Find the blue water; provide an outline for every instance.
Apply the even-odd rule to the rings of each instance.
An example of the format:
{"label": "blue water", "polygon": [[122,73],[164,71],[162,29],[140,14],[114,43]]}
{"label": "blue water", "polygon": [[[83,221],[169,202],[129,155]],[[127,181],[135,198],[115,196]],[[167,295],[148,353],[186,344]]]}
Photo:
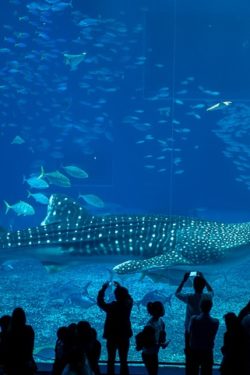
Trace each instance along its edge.
{"label": "blue water", "polygon": [[[179,214],[226,222],[250,221],[250,172],[249,168],[250,150],[250,105],[249,88],[250,44],[249,5],[246,0],[212,1],[206,2],[171,0],[72,1],[66,0],[11,0],[1,3],[0,24],[0,141],[1,201],[0,224],[11,231],[39,224],[46,214],[46,207],[27,197],[28,184],[23,183],[23,177],[38,176],[42,165],[48,173],[59,169],[63,173],[62,165],[76,165],[85,170],[89,177],[83,180],[71,178],[71,189],[51,185],[45,194],[62,193],[77,198],[79,194],[95,194],[104,201],[102,210],[86,204],[87,209],[94,214],[127,213],[146,213]],[[114,257],[102,262],[96,260],[87,266],[83,264],[54,273],[49,273],[35,260],[22,257],[11,267],[2,267],[1,313],[10,313],[16,304],[26,307],[29,320],[36,329],[36,351],[42,353],[38,359],[47,360],[55,341],[55,334],[57,326],[84,318],[90,319],[101,335],[103,316],[96,306],[81,305],[78,298],[83,286],[90,280],[89,293],[94,298],[100,286],[109,276],[107,269],[118,263]],[[222,317],[229,309],[237,312],[249,299],[248,261],[243,259],[241,263],[233,265],[229,272],[223,270],[212,280],[216,292],[214,314],[221,319],[221,326],[216,345],[216,360],[220,361],[220,347],[224,328]],[[171,306],[166,306],[166,322],[172,343],[162,354],[162,360],[182,362],[184,306],[174,299]],[[139,300],[150,290],[161,289],[168,295],[174,292],[175,286],[154,283],[148,279],[140,280],[140,274],[121,280],[130,288],[135,300]],[[23,199],[35,208],[35,216],[18,216],[12,211],[5,215],[4,199],[11,205]],[[140,312],[135,308],[132,315],[136,332],[147,318],[145,307],[141,306]],[[86,58],[73,69],[65,63],[64,54],[79,55],[86,52]],[[217,111],[206,111],[209,107],[225,101],[232,101],[231,105]],[[130,354],[130,359],[140,359],[133,348]],[[22,144],[12,143],[16,136],[21,137]],[[52,294],[59,289],[61,296]],[[6,262],[11,257],[6,251]],[[68,288],[67,282],[72,282],[72,288]],[[68,298],[73,295],[73,304]]]}

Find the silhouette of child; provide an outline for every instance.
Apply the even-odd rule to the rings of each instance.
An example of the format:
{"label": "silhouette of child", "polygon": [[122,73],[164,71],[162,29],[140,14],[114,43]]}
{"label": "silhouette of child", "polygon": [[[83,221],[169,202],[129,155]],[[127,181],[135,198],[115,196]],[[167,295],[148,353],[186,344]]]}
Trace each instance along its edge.
{"label": "silhouette of child", "polygon": [[149,375],[157,375],[158,371],[158,354],[160,347],[166,348],[169,342],[166,342],[166,335],[165,324],[162,318],[165,314],[165,310],[163,304],[158,301],[154,302],[149,302],[147,305],[147,309],[151,317],[144,328],[143,332],[142,355],[142,359],[144,363]]}
{"label": "silhouette of child", "polygon": [[68,332],[68,328],[64,326],[61,326],[57,331],[57,339],[55,347],[55,358],[52,371],[52,375],[61,375],[62,372],[66,364],[68,359],[67,356],[67,346]]}
{"label": "silhouette of child", "polygon": [[88,362],[86,362],[86,355],[83,353],[82,348],[75,346],[72,351],[69,353],[68,362],[64,368],[62,374],[63,375],[92,375],[92,372],[89,366]]}

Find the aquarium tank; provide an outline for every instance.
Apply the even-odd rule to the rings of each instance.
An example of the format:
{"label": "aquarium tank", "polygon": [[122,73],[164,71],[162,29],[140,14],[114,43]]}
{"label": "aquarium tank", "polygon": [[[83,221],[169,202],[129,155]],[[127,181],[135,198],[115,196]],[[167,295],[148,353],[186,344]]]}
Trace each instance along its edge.
{"label": "aquarium tank", "polygon": [[[149,301],[159,300],[164,303],[167,334],[172,343],[159,353],[161,362],[183,363],[185,305],[173,295],[185,272],[201,271],[213,287],[215,293],[212,314],[221,320],[215,346],[215,362],[220,363],[222,342],[225,329],[223,317],[227,311],[238,312],[249,301],[250,183],[250,7],[247,0],[195,1],[171,0],[6,0],[1,2],[0,23],[0,156],[1,185],[0,194],[0,271],[1,275],[0,298],[0,314],[10,314],[15,306],[23,306],[35,331],[35,357],[38,362],[53,362],[57,327],[87,319],[96,330],[103,345],[102,360],[107,358],[102,332],[105,315],[96,305],[96,296],[103,283],[114,280],[127,287],[133,297],[132,323],[135,336],[148,320],[146,306]],[[141,361],[141,354],[135,350],[135,341],[132,337],[129,361]],[[107,300],[113,300],[112,285],[107,292]],[[183,289],[188,292],[192,290],[190,281]]]}

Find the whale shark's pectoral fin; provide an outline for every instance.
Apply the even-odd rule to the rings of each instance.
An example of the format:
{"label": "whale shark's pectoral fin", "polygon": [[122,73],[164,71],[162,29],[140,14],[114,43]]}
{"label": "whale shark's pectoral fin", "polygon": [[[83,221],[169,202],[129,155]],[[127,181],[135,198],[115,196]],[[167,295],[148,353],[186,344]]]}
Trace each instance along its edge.
{"label": "whale shark's pectoral fin", "polygon": [[[122,263],[118,265],[113,268],[114,271],[119,274],[132,273],[140,272],[156,268],[160,268],[164,267],[164,268],[172,266],[176,264],[176,260],[172,259],[167,255],[158,255],[160,256],[156,256],[142,260],[130,260]],[[182,263],[185,264],[188,263],[183,259],[178,258],[178,264]]]}

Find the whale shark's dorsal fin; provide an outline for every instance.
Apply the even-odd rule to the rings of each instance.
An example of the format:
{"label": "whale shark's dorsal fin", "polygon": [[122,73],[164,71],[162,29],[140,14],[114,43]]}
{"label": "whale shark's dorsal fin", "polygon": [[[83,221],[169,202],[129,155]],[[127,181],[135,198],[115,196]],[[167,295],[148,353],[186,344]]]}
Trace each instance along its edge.
{"label": "whale shark's dorsal fin", "polygon": [[59,194],[54,194],[50,196],[47,210],[47,214],[45,218],[40,225],[46,225],[64,222],[69,222],[73,224],[80,221],[90,215],[78,202],[66,196]]}

